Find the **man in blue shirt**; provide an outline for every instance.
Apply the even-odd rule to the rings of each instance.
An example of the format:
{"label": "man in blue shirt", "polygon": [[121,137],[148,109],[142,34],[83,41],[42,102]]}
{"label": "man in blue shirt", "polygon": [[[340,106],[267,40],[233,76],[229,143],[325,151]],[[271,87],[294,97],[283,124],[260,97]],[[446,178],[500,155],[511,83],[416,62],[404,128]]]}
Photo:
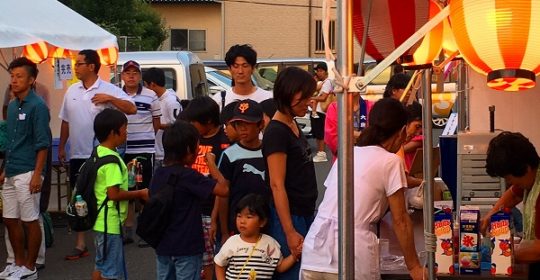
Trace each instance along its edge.
{"label": "man in blue shirt", "polygon": [[[51,134],[49,126],[50,117],[48,109],[43,100],[37,96],[32,87],[37,77],[38,72],[36,64],[23,57],[11,62],[8,68],[11,78],[10,83],[15,99],[8,104],[7,119],[8,142],[6,151],[5,168],[0,176],[0,183],[4,183],[2,192],[3,208],[3,220],[8,230],[15,257],[15,262],[7,266],[0,274],[5,279],[37,279],[37,272],[35,264],[42,236],[39,224],[39,204],[41,187],[46,164],[47,150],[51,143]],[[27,237],[26,247],[24,243],[23,229],[21,223],[25,225]],[[25,246],[28,251],[25,255]]]}

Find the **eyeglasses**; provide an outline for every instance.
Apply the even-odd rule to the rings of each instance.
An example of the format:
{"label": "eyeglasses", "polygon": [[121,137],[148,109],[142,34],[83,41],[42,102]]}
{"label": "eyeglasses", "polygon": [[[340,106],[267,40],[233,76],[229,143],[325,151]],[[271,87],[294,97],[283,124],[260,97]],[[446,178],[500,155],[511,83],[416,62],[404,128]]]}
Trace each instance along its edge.
{"label": "eyeglasses", "polygon": [[77,62],[74,64],[76,68],[77,67],[78,67],[82,65],[88,65],[88,63],[81,62]]}

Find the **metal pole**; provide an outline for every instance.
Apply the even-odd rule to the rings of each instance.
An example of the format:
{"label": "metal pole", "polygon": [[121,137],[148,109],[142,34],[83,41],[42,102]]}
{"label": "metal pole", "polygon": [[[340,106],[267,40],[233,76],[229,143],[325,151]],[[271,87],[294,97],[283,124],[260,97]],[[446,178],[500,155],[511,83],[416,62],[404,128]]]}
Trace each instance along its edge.
{"label": "metal pole", "polygon": [[461,60],[458,64],[457,68],[458,72],[457,89],[457,100],[456,105],[457,103],[458,123],[458,131],[464,131],[467,127],[467,117],[468,113],[467,106],[467,95],[468,91],[467,86],[467,69],[465,61]]}
{"label": "metal pole", "polygon": [[[432,111],[431,74],[431,68],[427,68],[424,73],[422,89],[423,89],[423,133],[424,137],[423,144],[423,171],[425,183],[424,188],[424,204],[425,204],[423,213],[424,227],[424,232],[428,233],[432,235],[434,231],[433,212],[433,203],[434,199],[433,195],[434,177],[432,165],[433,160]],[[426,245],[426,249],[428,269],[429,279],[431,280],[436,279],[434,267],[435,259],[435,253],[431,246]]]}
{"label": "metal pole", "polygon": [[[338,203],[338,222],[339,234],[338,238],[339,248],[339,279],[348,280],[354,280],[354,220],[353,163],[353,148],[352,103],[353,97],[345,89],[344,93],[337,95],[338,105]],[[344,0],[342,1],[337,1],[338,9],[337,17],[338,25],[338,58],[337,65],[340,72],[344,77],[352,74],[353,54],[352,13],[351,9],[352,5],[352,0]]]}

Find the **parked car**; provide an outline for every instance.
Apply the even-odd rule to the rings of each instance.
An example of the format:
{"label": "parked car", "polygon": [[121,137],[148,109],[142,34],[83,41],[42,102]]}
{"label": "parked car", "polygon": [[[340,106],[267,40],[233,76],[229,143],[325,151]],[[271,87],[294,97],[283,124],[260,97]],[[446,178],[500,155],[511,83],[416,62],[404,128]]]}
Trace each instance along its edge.
{"label": "parked car", "polygon": [[209,95],[213,95],[222,91],[229,90],[231,88],[232,78],[230,75],[215,68],[204,66],[209,89]]}
{"label": "parked car", "polygon": [[190,100],[197,96],[208,95],[208,85],[203,63],[196,54],[188,51],[150,51],[146,52],[120,52],[117,64],[117,76],[112,78],[112,83],[121,84],[120,74],[122,69],[122,65],[129,60],[133,60],[139,63],[143,73],[148,69],[152,67],[156,67],[162,69],[165,73],[165,87],[175,90],[180,100]]}

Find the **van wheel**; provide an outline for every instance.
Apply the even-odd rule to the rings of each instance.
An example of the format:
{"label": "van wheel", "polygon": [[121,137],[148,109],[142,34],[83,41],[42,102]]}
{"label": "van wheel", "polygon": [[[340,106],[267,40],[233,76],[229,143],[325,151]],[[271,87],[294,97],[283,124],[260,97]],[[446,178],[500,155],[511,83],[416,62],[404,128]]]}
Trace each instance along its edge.
{"label": "van wheel", "polygon": [[436,117],[438,118],[433,118],[432,123],[433,121],[433,126],[436,128],[443,128],[446,124],[448,120],[448,118],[440,118]]}

